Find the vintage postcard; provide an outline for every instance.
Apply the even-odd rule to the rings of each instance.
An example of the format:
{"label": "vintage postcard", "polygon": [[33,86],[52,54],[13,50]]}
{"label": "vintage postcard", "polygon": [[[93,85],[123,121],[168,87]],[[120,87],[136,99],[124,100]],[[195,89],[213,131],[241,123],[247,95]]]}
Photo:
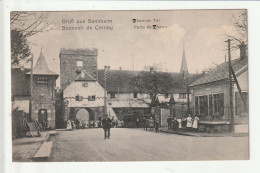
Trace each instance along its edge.
{"label": "vintage postcard", "polygon": [[11,54],[12,151],[13,162],[32,162],[36,161],[57,162],[77,162],[144,161],[190,161],[213,160],[249,160],[249,131],[248,36],[247,9],[225,10],[184,10],[118,11],[14,11],[10,12]]}

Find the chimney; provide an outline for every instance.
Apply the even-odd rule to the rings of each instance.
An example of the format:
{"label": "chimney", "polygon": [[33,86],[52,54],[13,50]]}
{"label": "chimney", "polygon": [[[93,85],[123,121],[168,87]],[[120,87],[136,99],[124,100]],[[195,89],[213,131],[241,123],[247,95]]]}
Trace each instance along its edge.
{"label": "chimney", "polygon": [[110,66],[107,66],[107,69],[110,70]]}
{"label": "chimney", "polygon": [[240,46],[239,44],[240,52],[240,58],[241,60],[247,58],[247,53],[246,52],[247,48],[246,50],[246,45],[243,40]]}
{"label": "chimney", "polygon": [[119,67],[120,72],[122,69],[122,67]]}

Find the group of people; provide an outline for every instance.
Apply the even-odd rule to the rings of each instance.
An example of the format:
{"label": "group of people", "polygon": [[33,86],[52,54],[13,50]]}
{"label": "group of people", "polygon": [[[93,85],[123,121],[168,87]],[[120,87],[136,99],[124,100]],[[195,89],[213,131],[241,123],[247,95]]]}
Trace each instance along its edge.
{"label": "group of people", "polygon": [[151,131],[154,127],[156,133],[159,133],[159,121],[157,119],[153,119],[151,116],[149,119],[145,119],[144,117],[144,124],[145,122],[144,126],[144,130],[147,130],[149,127]]}
{"label": "group of people", "polygon": [[178,131],[182,129],[185,129],[189,131],[197,131],[198,129],[199,119],[196,115],[193,119],[189,113],[188,117],[184,117],[181,119],[182,118],[177,119],[175,116],[173,119],[169,116],[167,119],[168,126],[168,130],[173,129],[173,131]]}

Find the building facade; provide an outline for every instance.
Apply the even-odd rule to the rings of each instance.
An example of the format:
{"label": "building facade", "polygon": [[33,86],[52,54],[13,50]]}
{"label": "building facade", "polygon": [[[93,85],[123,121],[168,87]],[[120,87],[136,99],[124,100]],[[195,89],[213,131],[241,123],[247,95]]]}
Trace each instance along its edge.
{"label": "building facade", "polygon": [[241,56],[240,58],[232,60],[231,63],[239,85],[241,89],[242,93],[243,101],[238,90],[238,87],[233,77],[232,78],[232,95],[233,107],[231,107],[230,102],[230,83],[228,78],[229,74],[229,67],[228,62],[218,65],[216,68],[205,74],[199,79],[190,85],[192,95],[191,106],[194,111],[194,114],[200,118],[202,124],[220,124],[214,127],[217,132],[217,130],[221,131],[224,130],[229,131],[231,122],[231,109],[233,109],[233,121],[235,125],[235,131],[248,132],[248,92],[248,61],[247,57]]}
{"label": "building facade", "polygon": [[65,102],[67,102],[68,111],[65,112],[65,119],[71,118],[73,120],[77,119],[76,118],[80,121],[100,121],[103,116],[104,106],[104,97],[105,91],[103,87],[91,76],[85,71],[82,70],[82,71],[74,81],[63,91],[63,95]]}

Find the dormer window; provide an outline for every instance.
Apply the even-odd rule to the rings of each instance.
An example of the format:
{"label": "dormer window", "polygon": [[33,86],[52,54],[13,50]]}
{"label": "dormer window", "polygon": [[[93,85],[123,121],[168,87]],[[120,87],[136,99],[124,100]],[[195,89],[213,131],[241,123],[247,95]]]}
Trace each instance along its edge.
{"label": "dormer window", "polygon": [[77,67],[83,67],[83,61],[79,60],[77,62]]}

